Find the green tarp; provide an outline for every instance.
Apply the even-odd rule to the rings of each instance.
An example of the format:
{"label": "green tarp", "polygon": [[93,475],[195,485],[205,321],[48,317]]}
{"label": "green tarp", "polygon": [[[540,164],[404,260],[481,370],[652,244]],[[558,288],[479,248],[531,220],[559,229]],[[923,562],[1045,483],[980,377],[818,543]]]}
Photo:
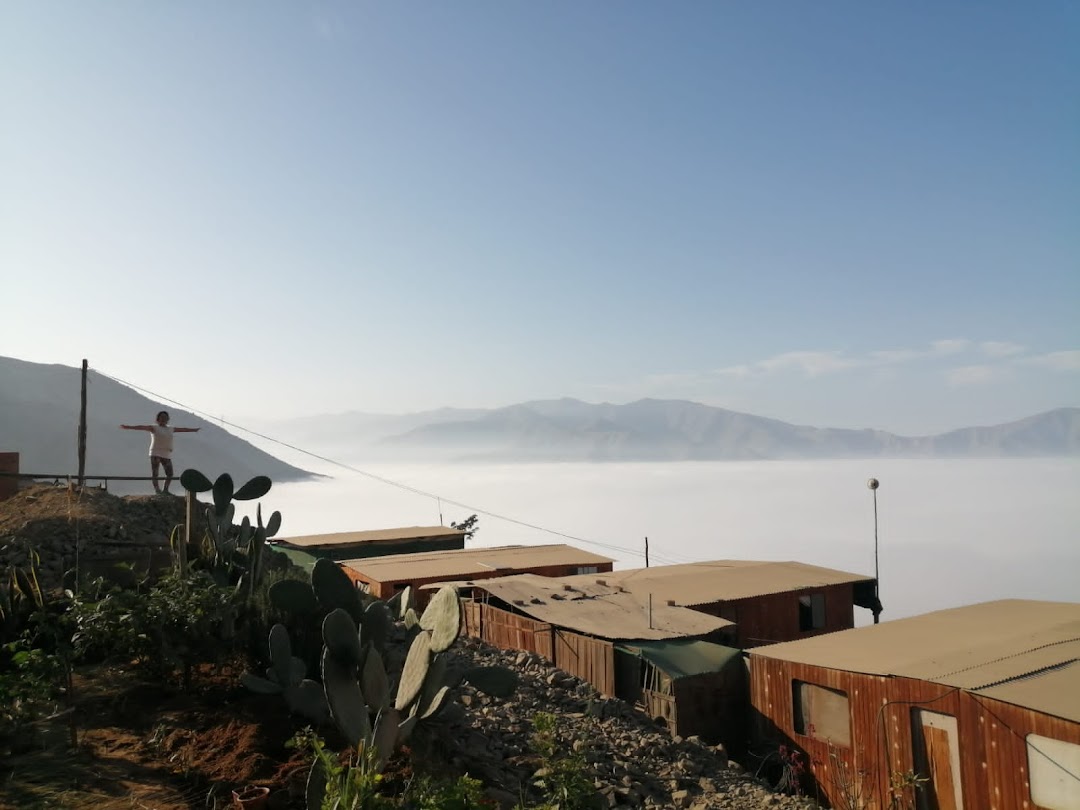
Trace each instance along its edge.
{"label": "green tarp", "polygon": [[719,672],[733,663],[738,663],[741,667],[741,650],[706,641],[687,639],[671,639],[656,641],[637,641],[632,644],[626,643],[616,644],[616,649],[642,657],[673,679],[677,679],[712,672]]}

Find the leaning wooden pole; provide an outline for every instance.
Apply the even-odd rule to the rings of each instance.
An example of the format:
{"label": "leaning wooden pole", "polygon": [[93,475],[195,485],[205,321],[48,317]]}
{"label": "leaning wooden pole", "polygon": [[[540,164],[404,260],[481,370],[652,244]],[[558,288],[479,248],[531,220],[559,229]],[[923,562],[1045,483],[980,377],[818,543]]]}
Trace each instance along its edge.
{"label": "leaning wooden pole", "polygon": [[197,503],[195,493],[188,490],[185,494],[185,524],[183,533],[177,550],[179,570],[181,577],[186,577],[187,571],[187,553],[194,529],[195,508]]}
{"label": "leaning wooden pole", "polygon": [[87,438],[87,391],[88,361],[83,358],[81,374],[81,389],[80,418],[78,430],[78,485],[81,489],[85,483],[86,442]]}

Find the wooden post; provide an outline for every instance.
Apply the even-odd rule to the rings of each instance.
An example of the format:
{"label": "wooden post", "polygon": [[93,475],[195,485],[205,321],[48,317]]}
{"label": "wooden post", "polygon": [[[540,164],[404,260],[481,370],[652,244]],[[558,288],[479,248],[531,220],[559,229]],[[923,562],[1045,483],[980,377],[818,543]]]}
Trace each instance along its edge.
{"label": "wooden post", "polygon": [[192,535],[195,513],[196,498],[194,492],[185,491],[185,525],[183,535],[180,541],[180,546],[178,550],[178,559],[179,569],[181,577],[185,577],[187,572],[187,552]]}
{"label": "wooden post", "polygon": [[80,419],[78,430],[78,487],[83,488],[85,481],[86,444],[87,434],[87,390],[88,360],[82,359]]}
{"label": "wooden post", "polygon": [[646,535],[645,540],[645,567],[648,568],[649,566],[649,545],[648,538]]}

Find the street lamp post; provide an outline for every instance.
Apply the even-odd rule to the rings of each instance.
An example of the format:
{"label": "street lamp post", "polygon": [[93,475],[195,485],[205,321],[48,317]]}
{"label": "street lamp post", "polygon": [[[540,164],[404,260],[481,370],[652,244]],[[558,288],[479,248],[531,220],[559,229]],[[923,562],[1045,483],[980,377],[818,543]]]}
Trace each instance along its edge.
{"label": "street lamp post", "polygon": [[878,524],[877,491],[880,485],[876,478],[871,478],[867,481],[867,485],[873,494],[874,518],[874,547],[875,569],[875,602],[877,603],[873,611],[874,623],[879,624],[880,607],[879,588],[879,563],[878,540]]}

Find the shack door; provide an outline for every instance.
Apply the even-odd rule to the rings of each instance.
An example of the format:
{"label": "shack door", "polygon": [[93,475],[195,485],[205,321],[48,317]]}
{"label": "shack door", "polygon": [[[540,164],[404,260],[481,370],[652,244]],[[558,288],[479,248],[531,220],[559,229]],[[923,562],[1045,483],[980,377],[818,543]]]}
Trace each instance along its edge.
{"label": "shack door", "polygon": [[963,804],[957,724],[956,717],[916,708],[912,710],[912,724],[914,767],[916,773],[930,780],[918,792],[918,810],[963,810]]}

